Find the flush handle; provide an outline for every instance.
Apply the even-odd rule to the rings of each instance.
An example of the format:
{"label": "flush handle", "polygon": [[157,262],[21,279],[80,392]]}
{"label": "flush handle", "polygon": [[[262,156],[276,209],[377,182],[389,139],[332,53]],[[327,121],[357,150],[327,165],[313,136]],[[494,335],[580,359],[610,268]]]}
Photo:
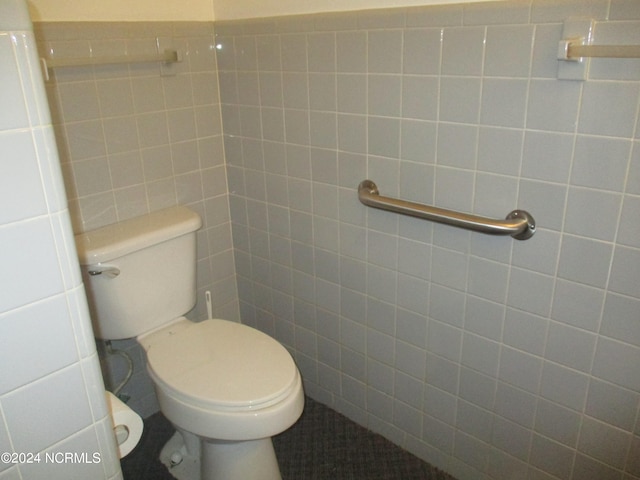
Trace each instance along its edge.
{"label": "flush handle", "polygon": [[105,275],[106,277],[113,278],[117,277],[120,273],[120,269],[117,267],[112,265],[108,265],[94,265],[89,267],[88,274],[91,276]]}

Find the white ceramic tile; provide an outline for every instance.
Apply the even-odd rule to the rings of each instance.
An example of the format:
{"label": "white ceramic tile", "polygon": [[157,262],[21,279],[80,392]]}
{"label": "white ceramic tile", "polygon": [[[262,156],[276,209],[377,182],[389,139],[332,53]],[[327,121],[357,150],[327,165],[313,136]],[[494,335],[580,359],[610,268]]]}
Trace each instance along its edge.
{"label": "white ceramic tile", "polygon": [[41,215],[47,211],[42,183],[43,182],[36,155],[32,134],[26,130],[16,130],[14,131],[0,133],[0,150],[2,154],[0,182],[0,201],[5,205],[16,205],[11,209],[4,209],[0,215],[0,224],[3,224],[36,216]]}
{"label": "white ceramic tile", "polygon": [[34,129],[33,133],[38,162],[41,173],[44,192],[47,200],[48,211],[52,213],[59,212],[67,208],[67,200],[65,192],[64,183],[60,166],[60,161],[53,129],[50,125],[45,127]]}
{"label": "white ceramic tile", "polygon": [[10,434],[16,451],[39,451],[67,437],[92,423],[91,415],[85,392],[84,384],[79,365],[74,365],[8,394],[3,399],[3,405]]}
{"label": "white ceramic tile", "polygon": [[29,121],[25,99],[25,94],[22,87],[18,67],[18,61],[14,54],[12,46],[12,37],[9,33],[2,32],[0,35],[0,55],[9,61],[3,63],[3,70],[0,79],[3,86],[0,96],[3,105],[2,114],[0,117],[0,130],[4,130],[25,127],[29,124]]}
{"label": "white ceramic tile", "polygon": [[[0,312],[4,312],[17,307],[61,292],[63,287],[61,275],[59,269],[58,257],[54,244],[54,238],[49,223],[45,218],[1,227],[2,235],[0,235],[0,251],[4,252],[2,256],[4,268],[0,274],[0,283],[5,285],[4,294],[0,300]],[[38,278],[37,285],[32,282],[32,278]],[[20,276],[14,273],[21,272]]]}
{"label": "white ceramic tile", "polygon": [[110,416],[107,416],[94,424],[95,431],[101,455],[102,463],[105,469],[105,473],[108,475],[114,475],[118,474],[119,466],[119,456],[113,432],[112,420]]}
{"label": "white ceramic tile", "polygon": [[[48,455],[59,461],[51,462],[43,462],[27,464],[21,467],[21,472],[29,478],[36,479],[67,478],[80,480],[84,478],[103,478],[105,474],[101,452],[95,433],[95,429],[90,427],[65,440],[54,447],[45,451],[42,457]],[[64,461],[65,455],[69,452],[78,453],[79,461]]]}
{"label": "white ceramic tile", "polygon": [[[3,452],[12,452],[12,447],[11,442],[5,422],[4,423],[4,419],[0,425],[0,447]],[[8,469],[13,465],[7,462],[3,462],[0,465],[0,472],[4,471]]]}
{"label": "white ceramic tile", "polygon": [[104,400],[103,395],[105,388],[103,377],[101,372],[100,363],[97,353],[94,354],[82,360],[80,364],[81,365],[84,382],[88,395],[92,416],[94,420],[101,419],[109,414],[108,408]]}
{"label": "white ceramic tile", "polygon": [[23,89],[25,97],[25,101],[28,111],[30,124],[34,126],[41,126],[51,124],[51,119],[43,84],[41,64],[36,47],[36,42],[33,34],[30,30],[29,32],[22,32],[13,34],[14,46]]}
{"label": "white ceramic tile", "polygon": [[42,377],[77,361],[78,357],[75,346],[74,333],[71,323],[66,298],[61,295],[4,314],[0,323],[3,333],[4,344],[2,348],[4,354],[14,362],[14,368],[7,371],[1,382],[0,391],[5,393]]}
{"label": "white ceramic tile", "polygon": [[0,478],[3,480],[19,480],[22,478],[19,471],[17,466],[13,466],[13,467],[8,469],[8,470],[1,472],[0,473]]}

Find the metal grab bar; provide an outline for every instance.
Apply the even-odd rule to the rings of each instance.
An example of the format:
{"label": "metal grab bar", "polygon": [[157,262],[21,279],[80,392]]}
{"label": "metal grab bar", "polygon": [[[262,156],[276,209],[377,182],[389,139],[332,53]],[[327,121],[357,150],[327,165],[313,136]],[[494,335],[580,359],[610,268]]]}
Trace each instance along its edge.
{"label": "metal grab bar", "polygon": [[69,58],[40,58],[46,68],[53,68],[75,66],[92,66],[118,64],[145,63],[164,63],[169,64],[182,61],[180,52],[174,49],[166,49],[163,53],[120,56],[105,56]]}
{"label": "metal grab bar", "polygon": [[586,45],[565,40],[566,44],[561,41],[560,49],[566,49],[566,59],[571,60],[578,60],[583,57],[612,58],[640,58],[640,46],[634,45]]}
{"label": "metal grab bar", "polygon": [[358,197],[361,203],[371,207],[420,218],[488,234],[499,235],[509,235],[518,240],[525,240],[531,237],[535,232],[536,227],[534,218],[527,212],[523,210],[515,210],[509,213],[504,221],[454,211],[436,207],[410,202],[380,195],[377,185],[372,180],[363,180],[358,187]]}

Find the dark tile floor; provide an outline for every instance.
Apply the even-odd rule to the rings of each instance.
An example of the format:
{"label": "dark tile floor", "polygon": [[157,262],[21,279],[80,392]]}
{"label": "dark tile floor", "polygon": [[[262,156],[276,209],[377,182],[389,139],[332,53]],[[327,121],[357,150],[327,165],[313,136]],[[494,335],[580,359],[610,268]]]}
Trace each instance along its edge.
{"label": "dark tile floor", "polygon": [[[456,480],[450,476],[394,445],[382,437],[369,431],[329,408],[307,397],[304,411],[299,421],[293,427],[272,439],[280,465],[283,480]],[[158,460],[159,452],[174,432],[169,422],[159,413],[145,419],[145,431],[139,444],[121,463],[125,480],[173,480],[164,465]]]}

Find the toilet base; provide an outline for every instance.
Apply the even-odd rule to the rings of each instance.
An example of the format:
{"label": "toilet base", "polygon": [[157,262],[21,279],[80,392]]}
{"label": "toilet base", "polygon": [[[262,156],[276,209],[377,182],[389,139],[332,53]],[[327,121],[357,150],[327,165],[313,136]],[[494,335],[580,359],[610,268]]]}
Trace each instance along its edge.
{"label": "toilet base", "polygon": [[[201,480],[200,475],[200,459],[199,452],[196,452],[196,455],[191,455],[187,450],[184,439],[181,433],[177,431],[164,446],[161,451],[159,459],[165,466],[171,475],[178,480]],[[177,458],[182,460],[178,463],[175,462]]]}
{"label": "toilet base", "polygon": [[[189,433],[177,431],[162,449],[160,459],[172,476],[178,480],[282,480],[271,438],[255,440],[234,442],[214,440],[200,440],[200,455],[191,455],[185,444],[185,435],[190,444],[195,436]],[[172,463],[172,459],[182,459],[177,465]]]}
{"label": "toilet base", "polygon": [[271,437],[263,439],[232,442],[224,441],[204,440],[201,444],[202,451],[201,464],[201,480],[281,480],[280,472]]}

